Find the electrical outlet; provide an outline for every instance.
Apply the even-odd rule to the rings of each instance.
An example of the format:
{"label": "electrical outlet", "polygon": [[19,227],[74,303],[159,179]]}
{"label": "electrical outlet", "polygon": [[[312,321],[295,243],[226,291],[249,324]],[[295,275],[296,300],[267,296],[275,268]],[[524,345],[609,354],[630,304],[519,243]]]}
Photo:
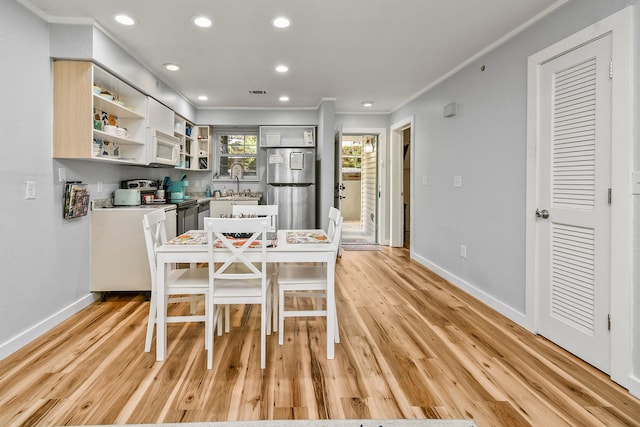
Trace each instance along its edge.
{"label": "electrical outlet", "polygon": [[467,249],[466,245],[461,244],[460,247],[460,257],[465,258],[466,260],[467,256]]}
{"label": "electrical outlet", "polygon": [[35,181],[27,181],[26,184],[26,199],[35,199],[37,195],[37,186]]}
{"label": "electrical outlet", "polygon": [[428,184],[428,176],[424,175],[426,176],[422,176],[422,184],[423,186],[427,186]]}
{"label": "electrical outlet", "polygon": [[102,181],[97,181],[97,193],[101,193],[103,188],[103,184]]}
{"label": "electrical outlet", "polygon": [[453,183],[454,187],[458,188],[462,187],[462,177],[460,176],[454,176],[454,181]]}
{"label": "electrical outlet", "polygon": [[66,169],[64,168],[58,168],[58,181],[61,182],[65,182],[66,180]]}

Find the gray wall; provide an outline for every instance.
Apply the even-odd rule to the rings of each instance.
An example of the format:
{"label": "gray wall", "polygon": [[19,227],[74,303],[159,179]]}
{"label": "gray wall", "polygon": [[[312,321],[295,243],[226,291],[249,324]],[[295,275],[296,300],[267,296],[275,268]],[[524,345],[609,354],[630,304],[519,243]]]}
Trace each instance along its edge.
{"label": "gray wall", "polygon": [[[0,5],[0,57],[5,58],[0,69],[0,79],[5,82],[0,109],[0,140],[3,153],[0,157],[0,178],[4,187],[4,208],[0,210],[1,235],[0,246],[1,261],[0,284],[0,344],[29,329],[37,330],[40,323],[72,304],[85,304],[89,302],[87,277],[89,273],[88,219],[62,220],[62,186],[54,181],[54,170],[58,163],[52,159],[52,92],[48,26],[41,20],[13,1],[2,1]],[[36,181],[38,197],[32,201],[24,199],[27,180]],[[4,348],[0,348],[0,356],[4,356]]]}
{"label": "gray wall", "polygon": [[[501,46],[473,62],[422,95],[391,114],[390,124],[412,115],[415,117],[413,152],[415,161],[413,198],[415,217],[412,227],[415,232],[415,255],[421,262],[438,267],[493,302],[493,306],[517,317],[525,312],[525,214],[525,203],[527,115],[527,60],[529,56],[631,4],[636,5],[636,1],[579,0],[571,2]],[[635,337],[634,372],[640,372],[639,336],[640,316],[636,308],[634,321]],[[450,118],[443,118],[443,107],[452,102],[458,103],[458,115]],[[635,248],[638,253],[638,207],[640,203],[636,199]],[[453,188],[454,175],[462,176],[463,188]],[[635,290],[640,289],[638,282],[638,256],[635,256]],[[460,244],[467,245],[467,260],[460,257]],[[638,144],[635,140],[636,171],[638,167]],[[635,308],[640,306],[640,298],[636,290]],[[422,185],[422,176],[428,176],[428,185]]]}
{"label": "gray wall", "polygon": [[318,125],[318,109],[299,110],[287,109],[276,109],[272,110],[258,109],[201,109],[197,111],[196,123],[204,125],[219,125],[223,126],[242,125]]}
{"label": "gray wall", "polygon": [[335,119],[335,100],[331,100],[327,99],[322,101],[319,109],[319,123],[317,135],[317,169],[316,173],[318,177],[316,188],[317,193],[316,218],[316,225],[327,230],[329,221],[328,216],[329,207],[334,206],[334,185],[335,143],[335,130],[336,126]]}

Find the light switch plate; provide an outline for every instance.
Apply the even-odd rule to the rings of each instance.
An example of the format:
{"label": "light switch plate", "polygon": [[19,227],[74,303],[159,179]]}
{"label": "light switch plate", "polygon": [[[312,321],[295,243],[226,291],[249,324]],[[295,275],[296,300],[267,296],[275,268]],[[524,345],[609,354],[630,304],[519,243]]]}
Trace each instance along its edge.
{"label": "light switch plate", "polygon": [[454,187],[458,188],[462,187],[462,177],[460,176],[454,176],[454,184],[453,182]]}
{"label": "light switch plate", "polygon": [[35,199],[37,196],[37,185],[35,181],[27,181],[26,184],[26,199]]}
{"label": "light switch plate", "polygon": [[428,176],[424,175],[426,176],[422,176],[422,185],[427,186],[428,184]]}

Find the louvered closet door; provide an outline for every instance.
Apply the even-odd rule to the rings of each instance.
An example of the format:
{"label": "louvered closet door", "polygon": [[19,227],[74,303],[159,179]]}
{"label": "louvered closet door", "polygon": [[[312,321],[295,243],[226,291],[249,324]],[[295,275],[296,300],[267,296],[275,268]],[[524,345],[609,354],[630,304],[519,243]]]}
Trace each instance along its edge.
{"label": "louvered closet door", "polygon": [[543,65],[541,69],[541,94],[539,162],[539,193],[538,208],[548,210],[549,218],[538,218],[539,306],[539,333],[605,372],[609,372],[609,343],[608,320],[610,293],[609,273],[610,235],[610,209],[607,197],[611,179],[610,140],[611,84],[609,67],[611,59],[611,37],[607,36],[571,51]]}

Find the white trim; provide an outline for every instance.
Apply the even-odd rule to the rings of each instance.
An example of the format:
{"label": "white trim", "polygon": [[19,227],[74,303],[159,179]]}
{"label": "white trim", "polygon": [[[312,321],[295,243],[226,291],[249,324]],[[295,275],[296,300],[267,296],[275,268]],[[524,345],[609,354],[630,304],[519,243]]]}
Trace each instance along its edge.
{"label": "white trim", "polygon": [[633,5],[622,10],[529,57],[528,66],[527,166],[526,203],[526,265],[525,269],[526,291],[526,321],[522,325],[536,332],[539,318],[537,311],[537,295],[536,224],[533,214],[536,208],[537,194],[537,169],[536,148],[538,144],[539,91],[540,69],[542,64],[566,52],[608,33],[612,34],[612,54],[614,65],[614,77],[612,81],[612,186],[613,202],[611,208],[611,308],[612,325],[610,339],[610,378],[628,389],[631,385],[633,336],[632,331],[633,313],[632,309],[633,279],[633,243],[632,239],[633,215],[631,184],[634,109],[633,100],[633,55],[634,49],[633,26]]}
{"label": "white trim", "polygon": [[421,256],[417,255],[412,258],[428,269],[432,271],[449,282],[468,294],[474,297],[480,301],[519,325],[523,325],[526,319],[525,314],[516,310],[499,300],[468,282],[445,269],[429,261]]}
{"label": "white trim", "polygon": [[[415,145],[414,134],[415,136],[414,116],[412,115],[397,122],[391,125],[390,131],[389,160],[390,179],[389,190],[389,208],[390,216],[389,221],[390,239],[389,246],[400,247],[404,239],[404,234],[402,216],[403,196],[403,158],[402,154],[403,150],[403,138],[402,131],[407,128],[410,128],[411,171],[410,174],[410,197],[413,198],[413,176],[414,170],[413,163],[415,156],[413,152]],[[410,241],[410,253],[412,257],[415,255],[413,249],[413,228],[412,226]],[[410,221],[413,221],[413,201],[411,198],[410,208]]]}
{"label": "white trim", "polygon": [[630,376],[630,381],[629,392],[633,395],[640,398],[640,377],[633,375]]}
{"label": "white trim", "polygon": [[378,177],[378,189],[382,197],[377,198],[377,238],[377,242],[382,245],[389,245],[388,236],[382,231],[389,230],[388,220],[384,206],[388,206],[388,200],[389,196],[386,190],[388,186],[385,179],[387,175],[386,171],[388,162],[385,161],[388,152],[387,145],[387,128],[342,128],[342,135],[349,134],[359,134],[378,135],[377,159]]}
{"label": "white trim", "polygon": [[98,298],[97,294],[88,294],[64,308],[39,322],[28,329],[11,338],[3,343],[0,343],[0,361],[18,350],[70,317],[89,305],[94,302]]}

